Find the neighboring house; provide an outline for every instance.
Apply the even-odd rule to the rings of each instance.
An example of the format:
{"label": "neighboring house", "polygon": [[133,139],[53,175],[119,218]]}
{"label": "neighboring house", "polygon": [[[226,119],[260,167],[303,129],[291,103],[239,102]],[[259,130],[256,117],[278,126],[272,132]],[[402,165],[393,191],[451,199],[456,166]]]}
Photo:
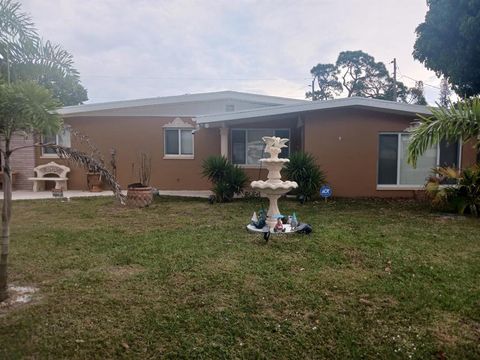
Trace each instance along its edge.
{"label": "neighboring house", "polygon": [[[61,109],[67,130],[46,140],[81,148],[74,137],[70,138],[67,132],[70,126],[87,135],[103,154],[108,166],[110,150],[115,149],[117,156],[117,175],[122,187],[137,180],[137,169],[131,165],[137,164],[141,151],[152,156],[151,185],[163,190],[207,190],[212,186],[201,174],[203,160],[210,155],[223,155],[243,167],[252,180],[266,176],[258,161],[263,155],[262,136],[272,135],[290,138],[289,147],[283,151],[283,156],[296,151],[305,151],[313,154],[326,174],[336,196],[361,197],[410,197],[423,186],[432,168],[438,165],[466,166],[475,162],[475,150],[469,145],[443,143],[427,152],[420,158],[416,170],[406,163],[405,152],[408,141],[406,130],[420,114],[430,114],[428,107],[364,98],[350,98],[316,102],[226,91],[221,92],[75,106]],[[72,167],[69,183],[70,189],[87,189],[85,170]],[[51,161],[56,155],[36,149],[34,165]]]}

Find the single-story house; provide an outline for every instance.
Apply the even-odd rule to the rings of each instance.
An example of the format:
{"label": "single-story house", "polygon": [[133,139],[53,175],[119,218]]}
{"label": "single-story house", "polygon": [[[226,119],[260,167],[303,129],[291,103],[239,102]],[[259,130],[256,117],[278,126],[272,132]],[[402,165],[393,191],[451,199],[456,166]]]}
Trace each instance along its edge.
{"label": "single-story house", "polygon": [[[283,152],[284,157],[297,150],[312,153],[326,174],[336,196],[355,197],[410,197],[422,188],[432,168],[439,165],[467,166],[475,162],[475,150],[468,144],[443,142],[425,153],[419,160],[415,169],[406,162],[406,148],[410,139],[406,131],[420,114],[427,115],[431,113],[427,107],[381,100],[356,97],[323,101],[308,101],[229,91],[217,92],[63,107],[60,111],[66,126],[61,133],[43,140],[76,147],[82,147],[69,132],[70,127],[88,136],[104,156],[107,166],[110,161],[110,152],[115,149],[117,164],[117,176],[122,187],[137,181],[139,154],[144,152],[152,158],[151,185],[161,190],[206,190],[212,186],[201,174],[203,160],[211,155],[223,155],[243,168],[253,181],[267,174],[260,167],[259,161],[263,152],[262,137],[272,135],[289,138],[289,147]],[[20,164],[13,161],[13,170],[31,172],[34,166],[52,161],[64,163],[52,153],[37,148],[32,155],[20,153]],[[87,189],[85,169],[71,167],[69,189]],[[32,185],[24,181],[25,177],[20,176],[16,188]]]}

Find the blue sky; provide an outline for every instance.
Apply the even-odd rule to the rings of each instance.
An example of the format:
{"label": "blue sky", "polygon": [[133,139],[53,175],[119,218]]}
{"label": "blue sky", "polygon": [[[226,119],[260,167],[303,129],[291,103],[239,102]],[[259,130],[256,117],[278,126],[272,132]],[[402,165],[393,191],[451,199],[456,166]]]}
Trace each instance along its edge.
{"label": "blue sky", "polygon": [[233,90],[299,98],[303,98],[311,81],[309,71],[317,63],[334,62],[340,51],[362,49],[391,68],[390,61],[396,56],[399,67],[399,79],[409,86],[415,84],[410,78],[424,81],[427,98],[432,104],[438,96],[439,79],[411,56],[415,39],[414,29],[423,21],[427,8],[425,0],[299,0],[295,1],[285,0],[232,1],[212,0],[23,0],[23,9],[30,13],[42,36],[60,44],[74,55],[75,63],[81,75],[82,82],[89,92],[90,102],[97,102],[222,90]]}

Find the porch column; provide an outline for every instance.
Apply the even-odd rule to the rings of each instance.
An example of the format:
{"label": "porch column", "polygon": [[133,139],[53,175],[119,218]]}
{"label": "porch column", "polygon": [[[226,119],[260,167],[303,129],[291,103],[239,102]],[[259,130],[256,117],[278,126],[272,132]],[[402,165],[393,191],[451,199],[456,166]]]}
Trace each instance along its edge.
{"label": "porch column", "polygon": [[228,128],[224,126],[220,128],[220,139],[221,155],[227,158],[228,158]]}

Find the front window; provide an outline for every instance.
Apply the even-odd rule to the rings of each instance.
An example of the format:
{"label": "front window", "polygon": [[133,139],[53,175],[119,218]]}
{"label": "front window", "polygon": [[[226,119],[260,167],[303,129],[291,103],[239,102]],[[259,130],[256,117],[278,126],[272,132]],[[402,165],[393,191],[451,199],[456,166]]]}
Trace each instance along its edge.
{"label": "front window", "polygon": [[182,156],[193,156],[193,138],[192,129],[184,130],[186,129],[165,129],[165,155]]}
{"label": "front window", "polygon": [[417,163],[415,168],[410,165],[407,161],[408,151],[408,146],[410,138],[410,134],[402,133],[390,133],[386,134],[380,134],[379,143],[378,174],[378,185],[392,185],[415,186],[420,186],[424,185],[427,179],[431,175],[433,167],[444,166],[459,167],[459,142],[451,143],[443,141],[438,145],[428,149],[417,159]]}
{"label": "front window", "polygon": [[[265,136],[275,136],[290,139],[290,129],[232,129],[231,134],[231,147],[232,161],[234,164],[249,165],[259,165],[259,161],[262,157],[269,156],[264,151],[265,145],[262,139]],[[281,152],[278,157],[285,158],[289,156],[289,145],[287,142],[287,147],[283,148]]]}
{"label": "front window", "polygon": [[[59,133],[51,135],[42,135],[42,144],[50,144],[57,145],[65,147],[71,147],[71,136],[69,127],[65,126]],[[48,147],[44,148],[42,146],[42,155],[47,156],[56,156],[56,153],[54,149]]]}

